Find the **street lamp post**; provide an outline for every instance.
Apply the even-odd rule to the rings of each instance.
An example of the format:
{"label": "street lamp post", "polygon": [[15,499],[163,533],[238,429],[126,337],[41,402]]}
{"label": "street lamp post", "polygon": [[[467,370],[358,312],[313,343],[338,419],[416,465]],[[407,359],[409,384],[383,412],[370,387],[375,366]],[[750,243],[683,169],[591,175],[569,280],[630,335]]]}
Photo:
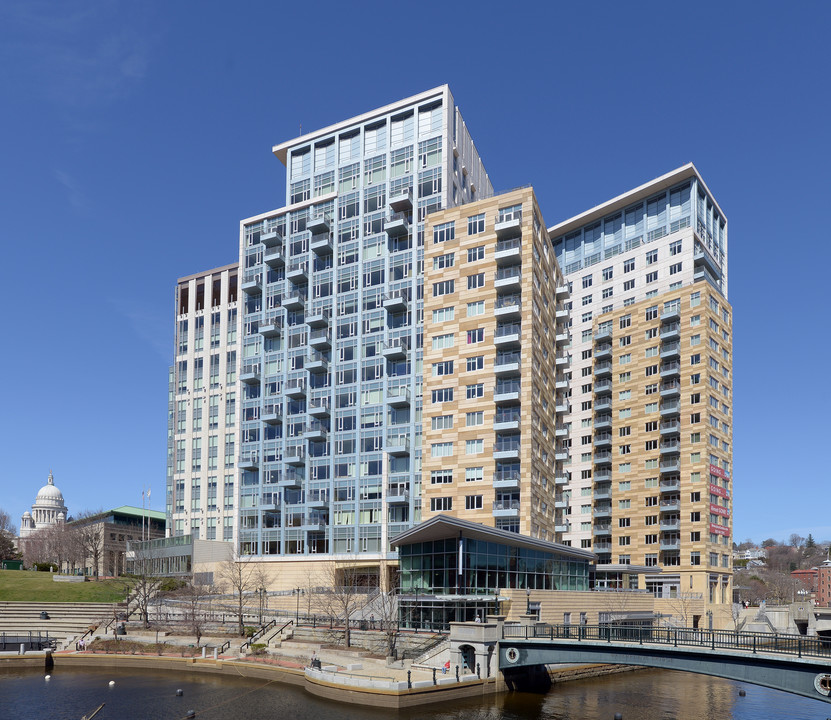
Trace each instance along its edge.
{"label": "street lamp post", "polygon": [[303,592],[302,588],[294,588],[294,592],[296,596],[296,608],[295,625],[297,625],[299,621],[299,598],[301,593]]}
{"label": "street lamp post", "polygon": [[531,591],[529,587],[526,587],[526,615],[530,615],[531,613],[530,597]]}

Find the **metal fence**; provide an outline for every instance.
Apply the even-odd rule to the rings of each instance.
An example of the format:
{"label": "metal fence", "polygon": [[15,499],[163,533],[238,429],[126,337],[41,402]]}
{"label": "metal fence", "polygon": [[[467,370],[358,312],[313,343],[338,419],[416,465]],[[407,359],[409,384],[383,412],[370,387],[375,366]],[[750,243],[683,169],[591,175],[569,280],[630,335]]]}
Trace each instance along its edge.
{"label": "metal fence", "polygon": [[782,654],[798,657],[831,657],[831,638],[809,637],[799,635],[685,628],[666,628],[632,625],[561,625],[538,624],[531,626],[506,625],[503,629],[503,639],[536,639],[586,641],[613,643],[626,643],[733,650],[753,654],[758,652]]}

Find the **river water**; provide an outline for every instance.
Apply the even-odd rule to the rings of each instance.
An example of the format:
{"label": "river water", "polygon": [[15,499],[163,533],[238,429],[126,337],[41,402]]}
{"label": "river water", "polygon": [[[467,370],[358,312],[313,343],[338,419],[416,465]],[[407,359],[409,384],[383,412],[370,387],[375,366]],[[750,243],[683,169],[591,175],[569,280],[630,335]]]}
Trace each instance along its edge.
{"label": "river water", "polygon": [[[317,699],[299,688],[270,681],[162,671],[89,671],[77,669],[56,669],[47,682],[42,673],[28,670],[0,670],[0,720],[78,720],[105,704],[94,720],[181,720],[193,709],[200,720],[379,720],[395,715],[395,711],[361,707]],[[750,685],[686,673],[647,670],[596,679],[563,683],[553,687],[546,696],[517,693],[398,711],[400,720],[611,720],[620,712],[624,720],[824,720],[831,717],[831,704]]]}

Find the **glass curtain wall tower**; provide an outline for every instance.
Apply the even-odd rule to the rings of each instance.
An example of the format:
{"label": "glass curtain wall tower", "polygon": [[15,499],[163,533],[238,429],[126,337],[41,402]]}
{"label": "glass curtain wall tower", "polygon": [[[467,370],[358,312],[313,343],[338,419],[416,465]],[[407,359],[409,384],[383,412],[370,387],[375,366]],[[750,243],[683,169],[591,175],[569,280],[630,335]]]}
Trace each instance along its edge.
{"label": "glass curtain wall tower", "polygon": [[359,553],[386,557],[390,538],[420,521],[424,224],[428,213],[492,195],[492,187],[449,89],[443,86],[276,146],[273,152],[287,166],[286,207],[241,221],[240,245],[242,317],[239,479],[239,546],[242,554],[255,556]]}

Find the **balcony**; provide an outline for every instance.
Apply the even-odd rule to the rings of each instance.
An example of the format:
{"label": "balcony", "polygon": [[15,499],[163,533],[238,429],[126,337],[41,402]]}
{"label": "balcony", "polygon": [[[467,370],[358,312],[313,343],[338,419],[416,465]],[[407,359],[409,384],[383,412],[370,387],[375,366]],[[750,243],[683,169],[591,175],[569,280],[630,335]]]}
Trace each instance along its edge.
{"label": "balcony", "polygon": [[388,435],[384,450],[387,454],[398,457],[405,456],[410,454],[410,436],[401,434],[403,435]]}
{"label": "balcony", "polygon": [[276,269],[284,266],[285,262],[285,257],[282,246],[275,246],[266,249],[264,253],[264,262],[270,267]]}
{"label": "balcony", "polygon": [[284,244],[282,234],[275,230],[271,230],[260,235],[260,241],[265,247],[269,248]]}
{"label": "balcony", "polygon": [[520,401],[521,385],[520,381],[512,381],[498,380],[495,387],[493,399],[496,404],[508,404],[515,403]]}
{"label": "balcony", "polygon": [[495,302],[494,309],[494,315],[498,320],[515,319],[520,319],[522,313],[521,294],[511,294],[507,295],[498,296]]}
{"label": "balcony", "polygon": [[593,492],[593,498],[596,500],[611,500],[612,496],[612,491],[610,483],[604,483],[595,485]]}
{"label": "balcony", "polygon": [[306,383],[305,379],[295,378],[287,381],[284,390],[285,395],[293,399],[303,399],[306,395]]}
{"label": "balcony", "polygon": [[562,322],[567,322],[570,316],[570,311],[563,307],[556,309],[555,314],[555,319]]}
{"label": "balcony", "polygon": [[407,212],[394,212],[386,220],[384,228],[388,236],[392,238],[397,238],[402,236],[406,236],[409,232],[409,222]]}
{"label": "balcony", "polygon": [[610,552],[612,548],[611,542],[603,541],[598,541],[593,543],[592,549],[597,552]]}
{"label": "balcony", "polygon": [[404,312],[408,306],[408,297],[404,291],[398,290],[399,291],[394,291],[385,296],[383,300],[383,306],[386,311],[393,313]]}
{"label": "balcony", "polygon": [[305,440],[316,441],[325,441],[328,437],[328,431],[325,425],[319,421],[312,421],[307,426],[304,436]]}
{"label": "balcony", "polygon": [[660,367],[660,374],[661,378],[680,377],[680,363],[674,361],[663,363]]}
{"label": "balcony", "polygon": [[660,339],[663,341],[680,340],[680,323],[676,322],[671,322],[661,326],[660,331]]}
{"label": "balcony", "polygon": [[565,522],[556,523],[554,528],[555,532],[561,534],[565,533],[570,532],[571,526],[570,522],[567,521]]}
{"label": "balcony", "polygon": [[493,341],[495,346],[501,347],[521,344],[521,326],[518,322],[514,324],[497,324]]}
{"label": "balcony", "polygon": [[279,403],[270,403],[263,406],[261,414],[261,418],[266,424],[275,425],[282,423],[283,418],[282,409],[282,405]]}
{"label": "balcony", "polygon": [[660,461],[659,466],[660,472],[661,474],[672,473],[679,473],[681,468],[680,457],[673,458],[671,456]]}
{"label": "balcony", "polygon": [[611,395],[603,395],[595,398],[594,405],[594,411],[606,411],[612,409],[612,399]]}
{"label": "balcony", "polygon": [[252,385],[260,383],[260,367],[259,362],[255,364],[248,364],[243,366],[239,378],[242,383]]}
{"label": "balcony", "polygon": [[660,408],[660,413],[662,417],[669,417],[680,414],[680,410],[681,408],[679,400],[667,400],[662,402]]}
{"label": "balcony", "polygon": [[397,388],[391,388],[387,389],[386,404],[392,407],[405,407],[410,405],[410,392],[409,388],[399,387]]}
{"label": "balcony", "polygon": [[306,316],[305,319],[306,325],[312,328],[328,327],[330,318],[328,309],[317,309],[313,308]]}
{"label": "balcony", "polygon": [[296,311],[303,310],[305,306],[305,295],[295,291],[283,297],[281,305],[288,310]]}
{"label": "balcony", "polygon": [[310,333],[308,342],[310,347],[317,349],[327,349],[331,347],[331,331],[327,328],[319,328],[311,331]]}
{"label": "balcony", "polygon": [[498,239],[495,247],[494,258],[497,266],[513,265],[521,262],[521,240],[517,236],[503,240]]}
{"label": "balcony", "polygon": [[412,200],[412,190],[408,187],[407,189],[394,195],[391,195],[388,202],[389,206],[394,213],[403,213],[412,210],[413,205]]}
{"label": "balcony", "polygon": [[697,271],[700,267],[709,272],[715,279],[721,279],[721,269],[715,258],[700,244],[696,242],[693,256],[694,260],[694,265]]}
{"label": "balcony", "polygon": [[594,348],[593,355],[596,360],[611,359],[612,355],[613,348],[612,343],[600,343]]}
{"label": "balcony", "polygon": [[409,342],[404,338],[395,338],[389,340],[384,346],[382,352],[383,356],[389,360],[398,360],[406,358],[409,347]]}
{"label": "balcony", "polygon": [[673,497],[669,497],[660,501],[659,507],[660,513],[673,512],[680,512],[680,496],[675,496]]}
{"label": "balcony", "polygon": [[495,445],[492,456],[496,460],[520,460],[520,444],[518,443],[503,443]]}
{"label": "balcony", "polygon": [[521,354],[518,350],[513,352],[509,352],[497,353],[494,362],[494,374],[498,376],[513,373],[518,373],[520,370]]}
{"label": "balcony", "polygon": [[665,360],[666,359],[676,358],[680,357],[680,351],[681,347],[679,341],[675,341],[671,342],[666,342],[662,344],[660,351],[660,357]]}
{"label": "balcony", "polygon": [[494,230],[498,240],[510,238],[517,238],[521,236],[521,216],[497,216],[494,226]]}
{"label": "balcony", "polygon": [[612,476],[612,472],[611,467],[597,467],[593,472],[593,478],[595,482],[604,482],[611,481]]}
{"label": "balcony", "polygon": [[520,473],[516,471],[504,472],[496,471],[493,476],[493,487],[496,489],[519,489],[521,480]]}
{"label": "balcony", "polygon": [[306,451],[304,446],[292,446],[285,449],[286,450],[283,458],[285,463],[295,466],[299,466],[305,464],[306,456]]}
{"label": "balcony", "polygon": [[248,295],[255,296],[262,294],[262,276],[258,273],[250,276],[246,276],[241,286],[242,291]]}
{"label": "balcony", "polygon": [[308,403],[307,412],[309,416],[317,418],[324,418],[329,417],[330,413],[329,409],[328,400],[319,398],[317,399],[313,399]]}
{"label": "balcony", "polygon": [[611,523],[593,523],[592,533],[596,536],[602,536],[611,535]]}
{"label": "balcony", "polygon": [[556,438],[568,437],[570,430],[569,426],[564,424],[556,424],[554,433]]}
{"label": "balcony", "polygon": [[556,328],[555,340],[555,344],[558,346],[567,345],[570,341],[570,334],[568,328],[564,326],[560,326]]}
{"label": "balcony", "polygon": [[570,292],[567,284],[557,286],[555,293],[556,300],[561,300],[569,298]]}
{"label": "balcony", "polygon": [[520,290],[522,282],[522,274],[519,266],[511,266],[503,268],[498,268],[495,275],[494,284],[494,288],[498,290]]}
{"label": "balcony", "polygon": [[607,450],[603,450],[594,452],[593,457],[593,462],[597,465],[611,465],[613,458],[611,451]]}
{"label": "balcony", "polygon": [[681,383],[677,380],[669,380],[662,383],[660,387],[660,394],[662,398],[668,398],[677,397],[680,395]]}
{"label": "balcony", "polygon": [[319,213],[312,216],[307,220],[306,229],[314,235],[325,233],[328,234],[331,230],[331,223],[329,217],[324,213]]}
{"label": "balcony", "polygon": [[676,435],[680,434],[680,421],[676,419],[662,421],[660,424],[660,432],[661,436],[672,435]]}
{"label": "balcony", "polygon": [[559,396],[556,400],[555,409],[556,414],[567,414],[571,412],[571,406],[567,398],[563,396]]}
{"label": "balcony", "polygon": [[599,448],[610,448],[612,444],[612,434],[607,432],[605,433],[599,433],[594,435],[593,443],[594,447]]}
{"label": "balcony", "polygon": [[568,485],[570,481],[570,477],[568,473],[564,473],[555,476],[554,480],[555,482],[555,486],[559,486],[557,487]]}
{"label": "balcony", "polygon": [[661,313],[660,317],[661,323],[670,323],[680,321],[681,314],[680,307],[680,303],[675,305],[665,306]]}
{"label": "balcony", "polygon": [[410,494],[408,485],[402,484],[388,485],[386,499],[387,503],[395,505],[400,504],[408,504]]}
{"label": "balcony", "polygon": [[607,414],[595,416],[593,426],[595,430],[611,430],[612,426],[612,414]]}
{"label": "balcony", "polygon": [[680,491],[680,476],[673,476],[675,477],[663,478],[659,481],[659,487],[661,493],[665,492]]}
{"label": "balcony", "polygon": [[599,503],[593,507],[592,514],[594,518],[608,517],[612,515],[612,503]]}
{"label": "balcony", "polygon": [[492,507],[492,513],[494,517],[519,517],[520,501],[518,500],[498,500],[493,502]]}
{"label": "balcony", "polygon": [[324,354],[316,352],[312,352],[307,355],[305,361],[305,369],[309,372],[315,374],[322,374],[328,372],[329,368],[329,361]]}
{"label": "balcony", "polygon": [[302,476],[292,471],[289,471],[279,475],[276,483],[278,488],[283,489],[296,489],[302,487]]}
{"label": "balcony", "polygon": [[258,331],[262,336],[271,338],[280,337],[281,335],[281,326],[277,318],[269,318],[260,323]]}
{"label": "balcony", "polygon": [[259,467],[259,455],[255,453],[241,455],[238,459],[237,466],[243,470],[257,470]]}
{"label": "balcony", "polygon": [[612,373],[613,366],[611,361],[605,360],[604,361],[596,362],[594,366],[594,373],[596,377],[610,377]]}
{"label": "balcony", "polygon": [[309,532],[323,532],[328,524],[328,517],[324,516],[310,516],[303,519],[301,527],[301,530]]}
{"label": "balcony", "polygon": [[672,537],[661,537],[659,544],[660,550],[680,550],[681,545],[680,536],[674,536]]}
{"label": "balcony", "polygon": [[660,443],[659,448],[661,455],[667,455],[676,454],[680,453],[680,442],[677,440],[668,440]]}
{"label": "balcony", "polygon": [[329,495],[327,490],[316,490],[307,492],[305,502],[307,508],[314,509],[324,509],[329,507],[330,503]]}
{"label": "balcony", "polygon": [[567,367],[571,365],[571,354],[563,352],[557,352],[555,358],[555,364],[557,368]]}
{"label": "balcony", "polygon": [[302,261],[298,262],[294,260],[286,271],[286,278],[295,285],[308,283],[307,261]]}
{"label": "balcony", "polygon": [[604,344],[610,342],[612,339],[612,327],[599,327],[597,331],[594,334],[593,338],[594,342]]}
{"label": "balcony", "polygon": [[612,380],[607,378],[608,379],[599,379],[595,381],[593,386],[596,394],[611,393],[613,387]]}
{"label": "balcony", "polygon": [[520,420],[518,414],[514,416],[508,416],[513,419],[499,420],[495,420],[493,424],[493,430],[497,432],[504,431],[515,431],[520,429]]}

